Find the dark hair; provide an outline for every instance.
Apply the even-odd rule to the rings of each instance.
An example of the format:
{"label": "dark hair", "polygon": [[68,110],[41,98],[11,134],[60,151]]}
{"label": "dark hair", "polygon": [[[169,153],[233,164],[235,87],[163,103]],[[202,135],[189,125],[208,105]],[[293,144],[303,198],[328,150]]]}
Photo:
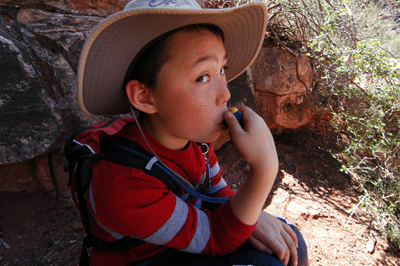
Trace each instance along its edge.
{"label": "dark hair", "polygon": [[158,74],[162,67],[168,59],[168,44],[171,37],[174,34],[181,31],[192,32],[196,31],[200,32],[205,31],[209,31],[219,37],[220,37],[224,43],[224,35],[221,29],[215,25],[207,24],[197,24],[193,25],[190,25],[179,28],[166,33],[153,40],[144,47],[140,51],[132,62],[126,74],[123,85],[124,93],[126,88],[127,83],[131,80],[137,80],[143,84],[149,89],[153,89],[156,87]]}

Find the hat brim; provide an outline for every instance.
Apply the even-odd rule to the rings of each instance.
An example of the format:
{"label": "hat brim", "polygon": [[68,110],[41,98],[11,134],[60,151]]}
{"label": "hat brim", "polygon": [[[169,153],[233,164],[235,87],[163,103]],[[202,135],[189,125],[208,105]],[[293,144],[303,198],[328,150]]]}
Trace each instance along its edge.
{"label": "hat brim", "polygon": [[193,24],[212,24],[218,26],[224,32],[225,46],[228,57],[227,65],[229,69],[227,76],[228,82],[240,75],[250,66],[255,59],[261,47],[265,34],[267,19],[267,12],[266,5],[262,2],[254,2],[234,8],[214,9],[167,9],[145,8],[123,11],[110,16],[96,27],[86,41],[82,50],[78,70],[78,100],[81,109],[88,115],[115,115],[129,112],[129,106],[124,97],[122,86],[126,73],[132,61],[138,52],[149,42],[159,36],[174,29]]}

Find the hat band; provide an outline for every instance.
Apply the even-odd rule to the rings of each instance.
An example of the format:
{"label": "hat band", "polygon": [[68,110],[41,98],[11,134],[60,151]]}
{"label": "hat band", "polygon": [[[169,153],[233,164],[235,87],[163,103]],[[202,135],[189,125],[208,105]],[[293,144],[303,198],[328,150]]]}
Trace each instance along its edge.
{"label": "hat band", "polygon": [[125,6],[124,10],[134,9],[139,8],[164,8],[183,9],[201,9],[201,6],[194,0],[132,0]]}

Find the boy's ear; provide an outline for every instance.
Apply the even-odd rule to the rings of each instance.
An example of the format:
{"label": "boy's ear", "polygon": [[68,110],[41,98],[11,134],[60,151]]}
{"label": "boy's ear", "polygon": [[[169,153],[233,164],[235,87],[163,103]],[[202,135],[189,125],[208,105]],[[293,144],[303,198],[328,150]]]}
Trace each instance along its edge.
{"label": "boy's ear", "polygon": [[131,104],[137,109],[145,113],[149,114],[153,114],[156,112],[156,108],[153,102],[153,100],[151,92],[145,85],[140,82],[136,80],[132,80],[127,83],[126,88],[126,94]]}

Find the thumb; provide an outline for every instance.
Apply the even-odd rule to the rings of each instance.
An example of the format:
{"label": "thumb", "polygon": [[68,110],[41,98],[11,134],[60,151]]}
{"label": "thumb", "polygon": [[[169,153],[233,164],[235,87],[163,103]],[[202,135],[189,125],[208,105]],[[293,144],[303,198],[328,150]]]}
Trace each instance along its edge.
{"label": "thumb", "polygon": [[225,120],[231,134],[232,135],[230,136],[235,135],[241,130],[243,130],[243,129],[240,125],[240,124],[234,115],[229,111],[227,111],[224,115]]}

